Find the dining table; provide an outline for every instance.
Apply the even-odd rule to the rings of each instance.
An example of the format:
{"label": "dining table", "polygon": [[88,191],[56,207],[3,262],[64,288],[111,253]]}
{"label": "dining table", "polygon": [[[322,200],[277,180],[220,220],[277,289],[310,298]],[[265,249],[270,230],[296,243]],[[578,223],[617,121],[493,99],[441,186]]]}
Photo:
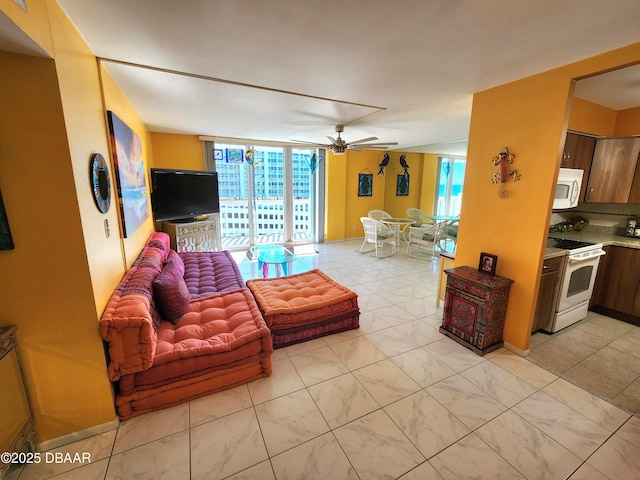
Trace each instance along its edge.
{"label": "dining table", "polygon": [[407,227],[412,225],[416,223],[416,219],[404,218],[385,218],[380,220],[381,222],[390,227],[393,231],[395,235],[396,244],[395,246],[396,252],[399,245],[401,234]]}

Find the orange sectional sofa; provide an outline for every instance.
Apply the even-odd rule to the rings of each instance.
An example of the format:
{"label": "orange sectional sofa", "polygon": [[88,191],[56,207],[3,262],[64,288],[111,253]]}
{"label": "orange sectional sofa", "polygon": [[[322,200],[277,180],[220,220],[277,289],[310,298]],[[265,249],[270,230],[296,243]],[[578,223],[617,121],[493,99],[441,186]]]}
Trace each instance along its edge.
{"label": "orange sectional sofa", "polygon": [[210,252],[179,254],[170,249],[168,235],[162,232],[153,232],[141,253],[114,292],[100,320],[100,333],[108,347],[108,374],[111,381],[116,382],[116,407],[122,421],[144,413],[174,405],[270,375],[272,347],[271,334],[251,292],[247,289],[236,265],[228,252]]}

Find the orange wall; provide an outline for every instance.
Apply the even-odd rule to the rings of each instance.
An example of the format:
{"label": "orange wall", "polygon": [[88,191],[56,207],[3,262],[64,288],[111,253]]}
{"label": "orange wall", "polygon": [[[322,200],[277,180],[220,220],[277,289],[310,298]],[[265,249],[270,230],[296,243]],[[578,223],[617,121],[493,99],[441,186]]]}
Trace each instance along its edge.
{"label": "orange wall", "polygon": [[636,107],[617,112],[616,124],[613,132],[613,136],[623,136],[640,135],[640,107]]}
{"label": "orange wall", "polygon": [[572,101],[568,129],[573,131],[595,135],[608,137],[613,135],[616,121],[617,111],[579,98],[574,98]]}
{"label": "orange wall", "polygon": [[[477,266],[480,252],[484,251],[498,255],[497,274],[515,280],[511,293],[504,330],[504,340],[516,349],[527,351],[551,211],[553,188],[557,176],[561,151],[567,127],[573,92],[573,79],[640,61],[640,43],[582,61],[475,94],[473,102],[463,201],[458,240],[456,266],[464,265]],[[498,198],[497,187],[489,181],[496,170],[491,159],[505,146],[517,156],[512,167],[518,169],[522,176],[520,182],[507,182],[508,197]]]}
{"label": "orange wall", "polygon": [[151,167],[156,168],[164,168],[196,170],[205,170],[204,161],[203,143],[197,135],[185,135],[151,132],[150,136],[153,149],[153,158]]}

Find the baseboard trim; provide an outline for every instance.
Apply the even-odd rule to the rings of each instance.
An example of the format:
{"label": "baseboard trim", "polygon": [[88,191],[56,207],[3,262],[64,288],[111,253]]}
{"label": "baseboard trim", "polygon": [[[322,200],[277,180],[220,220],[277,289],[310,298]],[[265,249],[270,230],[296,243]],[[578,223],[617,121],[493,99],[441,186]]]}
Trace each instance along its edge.
{"label": "baseboard trim", "polygon": [[505,349],[522,357],[525,357],[529,355],[530,351],[530,349],[522,350],[512,345],[505,341],[503,346]]}
{"label": "baseboard trim", "polygon": [[115,420],[79,431],[39,443],[36,446],[36,450],[40,452],[44,452],[97,435],[110,431],[115,430],[119,427],[120,421],[116,418]]}

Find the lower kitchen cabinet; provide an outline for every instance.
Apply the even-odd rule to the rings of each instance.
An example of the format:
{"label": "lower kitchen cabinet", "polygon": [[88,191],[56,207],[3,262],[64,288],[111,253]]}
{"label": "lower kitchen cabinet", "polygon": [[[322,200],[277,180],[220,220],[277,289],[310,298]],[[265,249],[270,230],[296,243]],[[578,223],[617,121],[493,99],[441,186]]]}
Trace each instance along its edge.
{"label": "lower kitchen cabinet", "polygon": [[[598,270],[591,303],[592,309],[636,324],[640,319],[640,249],[615,246],[603,247],[607,253],[601,260]],[[633,317],[638,318],[635,322]]]}
{"label": "lower kitchen cabinet", "polygon": [[444,270],[447,275],[447,285],[443,321],[440,332],[446,335],[480,355],[487,353],[502,346],[503,342],[502,337],[510,288],[513,280],[498,276],[488,275],[468,266],[464,266]]}
{"label": "lower kitchen cabinet", "polygon": [[555,313],[558,296],[560,281],[565,260],[565,256],[561,256],[545,260],[543,266],[541,277],[539,290],[532,328],[532,333],[549,325]]}

